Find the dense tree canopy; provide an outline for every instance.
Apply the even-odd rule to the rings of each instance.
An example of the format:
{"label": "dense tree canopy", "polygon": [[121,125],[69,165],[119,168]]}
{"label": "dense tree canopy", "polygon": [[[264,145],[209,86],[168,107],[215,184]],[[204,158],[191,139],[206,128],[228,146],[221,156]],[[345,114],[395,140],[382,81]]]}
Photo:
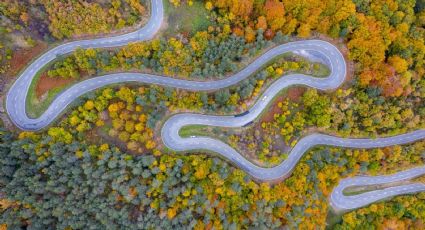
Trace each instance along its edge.
{"label": "dense tree canopy", "polygon": [[[289,35],[295,34],[302,38],[306,38],[317,32],[328,35],[334,38],[344,38],[348,46],[350,59],[360,64],[355,72],[359,74],[363,85],[374,85],[382,88],[385,96],[399,96],[403,93],[407,94],[411,92],[405,79],[405,75],[420,77],[424,75],[424,65],[425,45],[423,24],[424,12],[419,0],[415,9],[415,0],[402,1],[398,0],[376,0],[372,1],[350,0],[337,1],[331,0],[325,1],[307,0],[284,0],[248,1],[244,1],[245,8],[253,10],[241,11],[250,17],[235,17],[233,1],[211,1],[218,10],[221,16],[232,24],[234,33],[245,35],[253,25],[263,30],[267,39],[278,33]],[[388,69],[396,68],[396,73]]]}
{"label": "dense tree canopy", "polygon": [[[9,133],[2,130],[0,134],[0,190],[3,195],[0,222],[11,228],[23,227],[48,229],[55,228],[105,228],[109,229],[124,228],[178,228],[187,227],[202,228],[226,228],[246,226],[257,228],[277,228],[284,224],[294,228],[309,228],[325,225],[328,204],[327,196],[340,178],[363,172],[375,173],[392,172],[403,167],[410,167],[423,161],[421,154],[425,146],[423,141],[403,147],[399,146],[373,150],[345,150],[323,147],[313,149],[299,162],[290,178],[274,186],[264,183],[253,182],[242,170],[232,168],[222,160],[201,155],[160,154],[154,155],[128,155],[106,144],[98,145],[90,145],[73,138],[70,144],[65,144],[66,138],[53,138],[52,127],[47,133],[39,134],[22,132],[17,140]],[[415,203],[409,210],[418,210],[420,203]],[[343,219],[348,223],[351,214]],[[413,219],[409,214],[405,217]]]}

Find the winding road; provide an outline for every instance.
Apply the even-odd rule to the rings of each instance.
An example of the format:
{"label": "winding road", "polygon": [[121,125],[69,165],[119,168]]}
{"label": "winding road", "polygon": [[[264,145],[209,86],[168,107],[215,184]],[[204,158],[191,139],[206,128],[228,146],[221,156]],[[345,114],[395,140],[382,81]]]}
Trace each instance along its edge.
{"label": "winding road", "polygon": [[[56,97],[56,98],[45,112],[41,116],[36,119],[28,118],[26,111],[26,99],[31,83],[38,71],[39,71],[50,62],[54,60],[59,56],[73,52],[78,48],[104,48],[122,46],[132,42],[149,40],[153,38],[160,28],[164,17],[163,6],[162,0],[151,0],[151,17],[145,26],[136,31],[118,36],[87,40],[75,41],[60,45],[46,52],[28,66],[14,83],[7,94],[6,101],[6,109],[13,123],[20,128],[26,130],[38,130],[48,125],[74,100],[85,93],[109,84],[113,83],[126,81],[127,77],[120,74],[114,77],[113,75],[90,79],[79,83],[66,90]],[[134,78],[137,79],[137,74]]]}
{"label": "winding road", "polygon": [[390,183],[398,183],[418,177],[425,174],[425,166],[423,166],[399,172],[391,175],[371,176],[360,176],[342,179],[339,183],[338,186],[334,188],[331,194],[330,199],[331,206],[338,211],[346,211],[362,207],[374,202],[398,195],[416,193],[421,191],[425,191],[425,184],[421,183],[415,183],[393,186],[379,190],[372,191],[354,195],[347,196],[343,194],[344,190],[350,187],[355,187],[359,186],[362,187],[367,186],[384,185]]}
{"label": "winding road", "polygon": [[[302,138],[294,147],[286,160],[277,166],[270,168],[265,168],[254,165],[226,143],[209,137],[202,137],[182,138],[179,134],[179,130],[184,126],[197,124],[204,125],[226,127],[241,127],[255,120],[266,107],[282,89],[295,85],[302,85],[323,90],[335,89],[341,85],[346,75],[346,64],[342,55],[336,47],[327,42],[319,40],[310,40],[293,42],[281,45],[269,50],[239,72],[228,78],[221,80],[206,82],[191,81],[141,73],[122,73],[105,75],[79,82],[58,95],[46,111],[39,118],[31,118],[27,116],[25,103],[30,85],[37,72],[60,55],[67,54],[79,47],[86,48],[100,48],[121,46],[132,42],[152,39],[161,26],[164,17],[162,0],[151,0],[151,17],[146,25],[137,31],[119,36],[88,40],[76,41],[64,44],[49,50],[27,67],[12,86],[7,94],[6,107],[8,114],[15,125],[24,130],[38,130],[47,126],[64,111],[69,104],[83,94],[109,84],[127,82],[136,82],[148,84],[153,84],[195,91],[216,90],[234,85],[247,78],[269,61],[281,54],[291,52],[313,56],[329,67],[332,73],[326,78],[316,78],[301,74],[292,74],[284,76],[270,85],[252,107],[241,116],[218,116],[187,113],[174,115],[166,121],[161,130],[161,136],[164,143],[169,148],[177,151],[200,150],[207,150],[220,154],[258,180],[267,181],[288,177],[304,153],[315,145],[327,145],[354,148],[374,148],[413,142],[425,138],[425,130],[420,130],[392,137],[372,139],[356,139],[342,138],[315,133]],[[347,202],[357,197],[351,198],[342,194],[342,190],[353,184],[358,185],[379,184],[392,182],[392,178],[383,176],[378,178],[370,176],[368,180],[363,179],[349,178],[341,181],[332,194],[330,203],[337,209],[351,209],[394,195],[422,191],[423,187],[413,184],[402,188],[396,187],[362,196],[358,198],[362,201],[355,204]],[[405,171],[406,176],[417,176],[417,171]]]}

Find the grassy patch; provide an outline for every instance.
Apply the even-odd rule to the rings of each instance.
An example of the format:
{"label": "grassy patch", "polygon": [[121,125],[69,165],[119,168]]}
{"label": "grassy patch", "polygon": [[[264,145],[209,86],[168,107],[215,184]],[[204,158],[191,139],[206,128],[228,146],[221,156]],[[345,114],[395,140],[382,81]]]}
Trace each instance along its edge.
{"label": "grassy patch", "polygon": [[318,77],[328,77],[331,73],[330,69],[325,65],[321,63],[315,63],[313,68],[314,68],[313,76]]}
{"label": "grassy patch", "polygon": [[26,99],[26,111],[28,116],[32,118],[35,118],[42,114],[42,113],[46,108],[47,110],[48,103],[44,109],[38,107],[43,103],[38,100],[38,99],[36,95],[36,87],[39,80],[42,74],[42,73],[46,71],[49,65],[47,64],[37,72],[37,73],[32,80],[32,81],[29,88]]}
{"label": "grassy patch", "polygon": [[169,1],[164,1],[165,15],[167,16],[168,20],[167,19],[168,26],[165,32],[164,32],[166,36],[174,36],[179,33],[188,33],[193,34],[199,31],[206,30],[211,24],[209,17],[209,12],[205,8],[202,1],[196,0],[198,1],[193,1],[193,5],[189,6],[187,3],[183,3],[178,7],[173,6]]}
{"label": "grassy patch", "polygon": [[73,83],[68,84],[63,86],[54,88],[50,90],[47,93],[47,97],[43,99],[45,100],[40,101],[37,97],[36,92],[36,88],[42,74],[43,73],[50,67],[50,63],[46,65],[34,76],[34,77],[30,85],[27,96],[26,101],[26,111],[28,116],[32,118],[36,118],[40,116],[45,112],[51,103],[60,92],[66,88],[70,87]]}
{"label": "grassy patch", "polygon": [[366,186],[361,186],[349,187],[344,190],[343,191],[343,195],[347,196],[351,196],[360,194],[372,191],[384,189],[387,186],[381,185],[368,185]]}
{"label": "grassy patch", "polygon": [[48,91],[46,99],[45,99],[40,102],[37,98],[38,97],[34,97],[27,101],[26,106],[27,104],[27,110],[28,116],[35,118],[41,116],[47,109],[50,105],[51,103],[56,97],[66,86],[62,86],[64,87],[59,87],[52,89]]}
{"label": "grassy patch", "polygon": [[179,134],[181,137],[198,136],[204,136],[208,134],[208,133],[206,130],[207,126],[203,125],[189,125],[183,127],[179,130]]}

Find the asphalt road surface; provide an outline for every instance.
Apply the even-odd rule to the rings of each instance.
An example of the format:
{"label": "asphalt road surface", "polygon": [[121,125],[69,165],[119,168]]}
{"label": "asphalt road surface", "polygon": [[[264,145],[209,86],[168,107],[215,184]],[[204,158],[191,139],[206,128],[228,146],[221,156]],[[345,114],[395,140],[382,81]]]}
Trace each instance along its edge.
{"label": "asphalt road surface", "polygon": [[343,192],[346,188],[359,186],[362,187],[367,186],[384,185],[390,183],[399,183],[425,174],[425,167],[423,166],[399,172],[391,175],[371,176],[359,176],[350,178],[346,178],[340,181],[337,187],[335,187],[330,196],[330,204],[334,209],[342,212],[366,206],[374,202],[398,195],[416,193],[421,191],[425,191],[425,184],[421,183],[414,183],[389,186],[382,189],[349,196],[344,195]]}
{"label": "asphalt road surface", "polygon": [[[161,131],[162,140],[167,147],[177,151],[200,150],[207,150],[215,152],[223,156],[258,180],[267,181],[288,177],[299,160],[306,151],[315,145],[327,145],[354,148],[373,148],[413,142],[425,138],[425,130],[419,130],[405,134],[386,138],[368,139],[354,139],[342,138],[315,133],[301,139],[294,147],[286,160],[279,165],[271,168],[263,168],[255,165],[243,157],[234,149],[225,143],[209,137],[201,137],[183,138],[179,136],[178,132],[183,126],[196,124],[225,127],[241,127],[253,121],[282,89],[295,85],[302,85],[323,90],[335,89],[341,85],[346,75],[346,64],[342,55],[336,47],[327,42],[319,40],[308,40],[289,43],[278,46],[266,52],[245,68],[232,76],[222,80],[206,82],[191,81],[140,73],[123,73],[104,75],[79,82],[58,95],[46,111],[39,118],[31,118],[27,116],[25,103],[30,85],[35,75],[41,68],[61,55],[69,53],[79,47],[84,48],[100,48],[121,46],[132,42],[152,39],[155,34],[159,29],[163,20],[163,6],[161,0],[151,0],[151,17],[149,21],[144,27],[137,31],[119,36],[88,40],[76,41],[61,45],[48,51],[28,66],[15,82],[9,91],[6,100],[6,108],[9,115],[14,124],[24,130],[38,130],[47,126],[64,111],[69,104],[80,96],[88,92],[113,83],[134,82],[159,85],[195,91],[216,90],[236,84],[251,75],[269,61],[280,54],[292,52],[312,58],[325,64],[330,68],[331,74],[325,78],[316,78],[301,74],[292,74],[284,76],[276,81],[265,91],[254,105],[243,116],[217,116],[187,113],[174,115],[166,121]],[[334,207],[343,209],[358,206],[349,206],[350,203],[345,202],[347,198],[336,190],[332,199]],[[365,204],[396,194],[377,191],[366,197]],[[408,190],[397,190],[399,194],[422,191],[422,187],[412,184]],[[391,180],[385,178],[377,182],[391,182]],[[415,172],[405,171],[410,176]]]}

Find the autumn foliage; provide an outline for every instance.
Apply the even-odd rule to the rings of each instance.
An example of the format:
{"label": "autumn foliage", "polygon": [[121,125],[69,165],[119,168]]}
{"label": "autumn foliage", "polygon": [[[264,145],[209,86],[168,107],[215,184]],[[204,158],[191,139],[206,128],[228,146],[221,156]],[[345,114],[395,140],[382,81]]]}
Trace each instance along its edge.
{"label": "autumn foliage", "polygon": [[339,1],[328,0],[324,1],[308,0],[269,0],[257,2],[245,1],[239,2],[244,9],[253,9],[249,10],[237,11],[234,1],[220,1],[213,1],[213,5],[217,8],[223,17],[231,22],[234,32],[250,41],[251,28],[262,29],[266,38],[270,39],[278,33],[285,35],[296,35],[302,38],[307,38],[318,32],[336,38],[340,37],[346,40],[349,51],[349,58],[359,64],[356,71],[362,84],[366,86],[378,86],[383,90],[383,94],[388,97],[395,97],[409,94],[412,90],[408,87],[410,78],[417,78],[424,74],[424,58],[425,52],[423,24],[423,13],[416,13],[412,10],[415,5],[415,1],[396,1],[392,0],[358,1],[345,0]]}

